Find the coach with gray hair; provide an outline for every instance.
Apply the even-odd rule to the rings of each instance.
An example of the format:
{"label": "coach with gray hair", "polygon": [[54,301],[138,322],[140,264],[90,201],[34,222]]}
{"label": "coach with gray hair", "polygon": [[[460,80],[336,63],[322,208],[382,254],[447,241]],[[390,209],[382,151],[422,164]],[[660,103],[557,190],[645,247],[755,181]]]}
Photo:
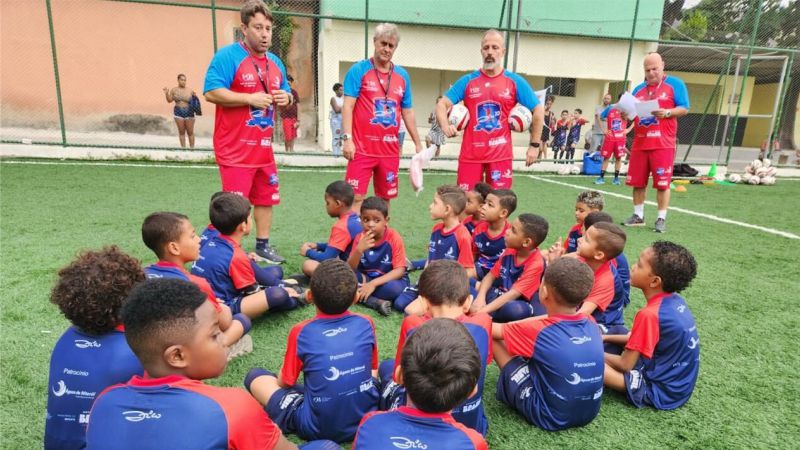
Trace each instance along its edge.
{"label": "coach with gray hair", "polygon": [[396,24],[383,23],[376,26],[373,38],[374,50],[373,57],[355,63],[347,72],[344,82],[344,102],[342,110],[342,129],[343,155],[349,160],[345,177],[346,181],[353,187],[355,194],[353,210],[358,212],[367,192],[370,180],[374,174],[374,189],[375,195],[388,201],[397,196],[399,160],[402,152],[398,138],[400,119],[404,122],[418,153],[422,149],[412,107],[412,94],[410,77],[405,69],[392,63],[392,59],[400,38]]}

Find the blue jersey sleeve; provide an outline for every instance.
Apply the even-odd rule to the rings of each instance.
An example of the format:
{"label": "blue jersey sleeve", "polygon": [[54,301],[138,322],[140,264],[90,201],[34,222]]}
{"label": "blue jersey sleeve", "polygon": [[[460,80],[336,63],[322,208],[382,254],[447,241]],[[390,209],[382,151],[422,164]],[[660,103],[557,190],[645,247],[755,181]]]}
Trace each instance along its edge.
{"label": "blue jersey sleeve", "polygon": [[635,96],[639,91],[645,87],[647,83],[645,82],[643,82],[638,85],[632,90],[631,94]]}
{"label": "blue jersey sleeve", "polygon": [[271,53],[267,53],[269,59],[273,61],[277,65],[281,72],[282,77],[282,81],[280,89],[286,92],[291,92],[291,87],[288,81],[285,66],[278,56]]}
{"label": "blue jersey sleeve", "polygon": [[371,64],[369,60],[362,60],[351,67],[345,76],[344,85],[344,95],[347,96],[357,98],[359,94],[362,81],[364,74],[371,68]]}
{"label": "blue jersey sleeve", "polygon": [[317,261],[323,261],[337,257],[338,257],[341,252],[334,247],[325,245],[323,248],[319,248],[318,244],[318,250],[311,249],[307,251],[306,256],[310,259]]}
{"label": "blue jersey sleeve", "polygon": [[512,72],[506,71],[505,74],[515,82],[517,94],[517,102],[527,108],[532,110],[540,103],[531,86],[522,76]]}
{"label": "blue jersey sleeve", "polygon": [[463,100],[466,90],[468,84],[470,80],[478,76],[479,73],[477,71],[465,75],[458,79],[450,88],[444,95],[454,104],[458,103]]}
{"label": "blue jersey sleeve", "polygon": [[672,76],[668,76],[665,81],[673,88],[675,107],[682,107],[688,110],[690,109],[690,104],[687,87],[684,82],[680,79]]}
{"label": "blue jersey sleeve", "polygon": [[398,74],[402,76],[405,81],[406,88],[404,94],[401,104],[401,109],[408,109],[412,107],[412,93],[411,82],[410,77],[407,71],[403,68],[398,66],[396,69]]}
{"label": "blue jersey sleeve", "polygon": [[607,117],[609,113],[614,107],[615,105],[612,104],[612,105],[607,106],[600,114],[600,118],[601,120],[605,120]]}
{"label": "blue jersey sleeve", "polygon": [[204,94],[210,91],[221,88],[229,89],[233,82],[236,71],[246,54],[238,44],[221,48],[212,59],[207,70],[205,78],[203,92]]}

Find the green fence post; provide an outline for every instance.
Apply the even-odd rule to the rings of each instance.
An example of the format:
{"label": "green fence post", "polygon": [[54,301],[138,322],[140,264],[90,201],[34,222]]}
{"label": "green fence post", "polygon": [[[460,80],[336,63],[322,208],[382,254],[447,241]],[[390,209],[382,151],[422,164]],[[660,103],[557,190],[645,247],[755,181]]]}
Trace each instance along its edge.
{"label": "green fence post", "polygon": [[[503,67],[508,67],[508,49],[510,45],[510,32],[506,30],[505,35],[505,45],[506,51],[504,56],[504,60]],[[506,29],[510,31],[512,18],[514,0],[510,0],[508,9]]]}
{"label": "green fence post", "polygon": [[368,40],[369,34],[369,0],[365,0],[365,6],[364,29],[364,34],[365,32],[364,41],[364,57],[366,60],[369,56],[369,38]]}
{"label": "green fence post", "polygon": [[789,56],[789,60],[786,69],[786,74],[784,77],[784,83],[781,89],[782,92],[778,92],[779,98],[779,105],[777,109],[777,116],[775,122],[775,126],[769,138],[769,151],[767,157],[771,159],[774,150],[774,146],[773,144],[779,133],[783,118],[783,110],[785,98],[792,77],[791,73],[795,55],[793,51]]}
{"label": "green fence post", "polygon": [[46,5],[48,20],[52,56],[53,60],[53,64],[58,108],[62,142],[63,147],[67,145],[62,97],[61,92],[59,71],[58,67],[57,54],[54,32],[53,20],[50,0],[46,0]]}
{"label": "green fence post", "polygon": [[636,0],[631,35],[629,41],[629,45],[626,65],[624,79],[624,90],[626,91],[630,88],[629,84],[628,78],[632,53],[632,48],[635,37],[636,28],[638,17],[639,4],[639,0]]}
{"label": "green fence post", "polygon": [[748,55],[745,62],[742,85],[740,91],[733,123],[730,135],[727,153],[725,163],[726,167],[729,164],[731,153],[735,138],[742,101],[744,92],[747,85],[747,79],[757,33],[759,25],[763,0],[757,0],[755,22],[751,34],[748,51]]}
{"label": "green fence post", "polygon": [[216,13],[216,0],[211,0],[211,14],[212,22],[213,44],[215,55],[218,49],[217,34]]}

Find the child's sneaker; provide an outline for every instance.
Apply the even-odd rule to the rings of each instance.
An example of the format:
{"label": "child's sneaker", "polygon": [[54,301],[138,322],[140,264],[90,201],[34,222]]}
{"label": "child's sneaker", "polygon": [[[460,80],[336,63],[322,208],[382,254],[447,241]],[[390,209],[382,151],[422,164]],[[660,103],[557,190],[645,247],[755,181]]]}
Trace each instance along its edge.
{"label": "child's sneaker", "polygon": [[599,185],[605,184],[605,181],[603,177],[599,177],[595,179],[594,184]]}
{"label": "child's sneaker", "polygon": [[228,348],[228,353],[227,360],[230,361],[235,358],[241,356],[251,353],[253,350],[253,342],[252,338],[249,334],[245,334],[236,342]]}
{"label": "child's sneaker", "polygon": [[645,226],[646,224],[643,218],[635,214],[631,216],[623,222],[622,221],[622,225],[630,227],[638,227]]}
{"label": "child's sneaker", "polygon": [[304,274],[293,274],[283,280],[284,283],[294,281],[298,285],[305,287],[308,287],[310,284],[310,277]]}
{"label": "child's sneaker", "polygon": [[275,248],[269,245],[268,245],[263,248],[256,248],[255,253],[261,260],[273,265],[282,264],[285,262],[285,258],[278,254]]}
{"label": "child's sneaker", "polygon": [[617,186],[621,185],[621,182],[619,178],[614,178],[612,182],[613,185]]}
{"label": "child's sneaker", "polygon": [[392,303],[387,300],[377,300],[376,303],[375,308],[377,312],[384,316],[389,316],[392,311]]}

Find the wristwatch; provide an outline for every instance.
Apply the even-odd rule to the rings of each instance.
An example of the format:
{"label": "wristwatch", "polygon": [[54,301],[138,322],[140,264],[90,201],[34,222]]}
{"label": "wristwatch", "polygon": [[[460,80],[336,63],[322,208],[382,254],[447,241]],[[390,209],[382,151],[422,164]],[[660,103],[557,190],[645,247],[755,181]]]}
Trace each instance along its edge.
{"label": "wristwatch", "polygon": [[351,139],[352,138],[351,134],[346,133],[342,133],[340,137],[342,139],[340,140],[346,141]]}
{"label": "wristwatch", "polygon": [[668,118],[670,118],[672,114],[672,113],[671,109],[667,109],[665,113],[665,117]]}
{"label": "wristwatch", "polygon": [[542,143],[536,142],[530,142],[530,146],[535,148],[539,148],[541,144]]}

